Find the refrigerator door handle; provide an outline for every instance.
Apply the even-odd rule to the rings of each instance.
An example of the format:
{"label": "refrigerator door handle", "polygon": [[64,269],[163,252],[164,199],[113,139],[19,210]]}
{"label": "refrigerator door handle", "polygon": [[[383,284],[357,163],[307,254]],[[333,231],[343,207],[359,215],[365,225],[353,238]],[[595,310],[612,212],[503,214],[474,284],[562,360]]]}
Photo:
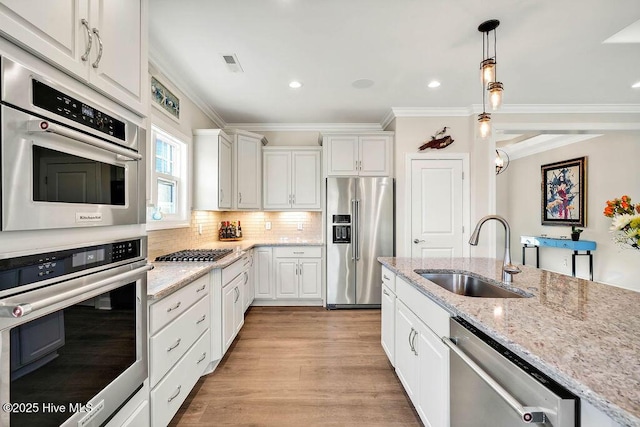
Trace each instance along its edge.
{"label": "refrigerator door handle", "polygon": [[356,260],[357,235],[357,230],[356,207],[356,200],[352,198],[351,202],[352,222],[352,233],[351,249],[352,255],[351,259]]}
{"label": "refrigerator door handle", "polygon": [[356,260],[360,260],[359,238],[359,231],[360,211],[359,213],[360,207],[360,200],[356,199],[355,202],[355,217],[356,221],[355,226],[356,230],[355,249],[355,254]]}

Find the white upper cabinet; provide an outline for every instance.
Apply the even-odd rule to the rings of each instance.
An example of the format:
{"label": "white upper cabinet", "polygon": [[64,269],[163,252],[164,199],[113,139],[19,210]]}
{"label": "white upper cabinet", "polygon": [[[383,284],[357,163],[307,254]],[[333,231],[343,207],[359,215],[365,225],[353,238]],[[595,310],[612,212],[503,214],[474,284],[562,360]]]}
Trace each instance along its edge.
{"label": "white upper cabinet", "polygon": [[267,147],[263,149],[263,176],[264,200],[263,209],[268,210],[321,210],[321,193],[320,186],[321,180],[320,163],[321,153],[319,148],[295,148],[297,149],[275,147],[271,148]]}
{"label": "white upper cabinet", "polygon": [[323,140],[326,156],[326,170],[328,176],[392,176],[393,132],[377,132],[369,134],[349,135],[324,135]]}
{"label": "white upper cabinet", "polygon": [[231,138],[221,130],[211,129],[197,129],[193,131],[194,137],[193,175],[194,179],[193,192],[193,208],[197,210],[228,210],[232,208],[232,145]]}
{"label": "white upper cabinet", "polygon": [[0,0],[0,31],[2,35],[25,48],[41,58],[84,81],[126,107],[142,115],[147,113],[147,0],[46,0],[35,1],[13,0]]}
{"label": "white upper cabinet", "polygon": [[236,131],[235,133],[233,162],[234,168],[233,174],[235,183],[234,188],[234,207],[240,210],[245,210],[260,209],[262,198],[262,156],[263,136],[243,131]]}

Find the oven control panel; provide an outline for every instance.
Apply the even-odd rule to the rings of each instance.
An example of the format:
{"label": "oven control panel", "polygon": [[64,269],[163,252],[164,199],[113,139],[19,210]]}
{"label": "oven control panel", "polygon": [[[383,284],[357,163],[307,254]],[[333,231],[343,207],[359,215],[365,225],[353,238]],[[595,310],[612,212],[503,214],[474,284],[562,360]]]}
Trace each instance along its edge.
{"label": "oven control panel", "polygon": [[125,142],[125,123],[95,108],[61,92],[37,80],[32,79],[33,91],[33,104],[48,111],[96,130],[121,140]]}
{"label": "oven control panel", "polygon": [[130,240],[66,250],[24,256],[0,260],[0,296],[20,291],[15,288],[91,269],[141,257],[142,249],[142,243],[141,239]]}

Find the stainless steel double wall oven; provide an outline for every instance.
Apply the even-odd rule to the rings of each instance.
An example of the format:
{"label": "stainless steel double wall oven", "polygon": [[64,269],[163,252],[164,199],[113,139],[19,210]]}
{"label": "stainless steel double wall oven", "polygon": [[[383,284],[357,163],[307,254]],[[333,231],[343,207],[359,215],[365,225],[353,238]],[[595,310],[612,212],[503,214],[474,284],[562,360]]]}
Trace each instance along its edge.
{"label": "stainless steel double wall oven", "polygon": [[[0,217],[0,340],[0,426],[102,426],[142,388],[148,376],[146,300],[147,282],[147,242],[143,227],[145,212],[145,131],[126,118],[132,116],[101,95],[43,64],[36,70],[28,68],[7,57],[0,57]],[[10,248],[11,241],[34,241],[33,236],[41,232],[42,238],[37,247]],[[73,244],[64,242],[69,230],[73,228]]]}

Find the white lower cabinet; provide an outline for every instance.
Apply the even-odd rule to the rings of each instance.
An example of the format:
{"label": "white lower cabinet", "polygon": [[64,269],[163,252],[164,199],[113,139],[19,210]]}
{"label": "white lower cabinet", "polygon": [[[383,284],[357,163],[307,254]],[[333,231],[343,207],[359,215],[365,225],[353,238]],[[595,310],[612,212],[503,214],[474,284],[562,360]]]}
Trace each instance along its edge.
{"label": "white lower cabinet", "polygon": [[[211,360],[211,339],[210,328],[211,324],[210,275],[208,274],[195,280],[188,285],[162,299],[149,301],[149,374],[151,426],[166,426],[177,411]],[[136,421],[133,425],[147,425]]]}
{"label": "white lower cabinet", "polygon": [[271,247],[258,247],[254,249],[254,262],[253,271],[254,273],[255,299],[260,300],[273,300],[275,297],[275,288],[273,284],[273,277],[272,273],[273,269],[273,255]]}
{"label": "white lower cabinet", "polygon": [[106,427],[148,427],[150,424],[149,386],[148,381],[145,381],[141,389],[139,389],[109,421],[106,425]]}
{"label": "white lower cabinet", "polygon": [[[395,370],[423,423],[430,427],[449,427],[449,349],[440,341],[440,336],[448,335],[449,313],[427,298],[401,278],[394,278],[396,288],[394,342]],[[383,321],[383,330],[391,322],[386,318],[386,325]],[[390,289],[385,282],[383,289],[390,293]],[[385,308],[385,296],[383,291],[383,316]],[[382,333],[388,337],[386,345],[389,345],[388,330]]]}
{"label": "white lower cabinet", "polygon": [[392,366],[395,366],[395,323],[396,301],[396,294],[384,283],[382,287],[381,308],[381,344]]}
{"label": "white lower cabinet", "polygon": [[222,288],[222,326],[223,354],[226,352],[244,323],[244,307],[243,290],[245,275],[240,274]]}
{"label": "white lower cabinet", "polygon": [[202,374],[207,364],[207,359],[210,348],[210,334],[203,334],[189,350],[151,392],[151,418],[152,426],[167,426],[184,401]]}
{"label": "white lower cabinet", "polygon": [[254,273],[255,289],[255,298],[254,305],[322,305],[322,248],[311,246],[284,246],[282,247],[259,247],[255,249]]}
{"label": "white lower cabinet", "polygon": [[321,267],[322,263],[321,252],[321,248],[317,247],[283,247],[274,249],[275,282],[276,286],[276,297],[279,299],[318,299],[322,298],[321,291]]}

